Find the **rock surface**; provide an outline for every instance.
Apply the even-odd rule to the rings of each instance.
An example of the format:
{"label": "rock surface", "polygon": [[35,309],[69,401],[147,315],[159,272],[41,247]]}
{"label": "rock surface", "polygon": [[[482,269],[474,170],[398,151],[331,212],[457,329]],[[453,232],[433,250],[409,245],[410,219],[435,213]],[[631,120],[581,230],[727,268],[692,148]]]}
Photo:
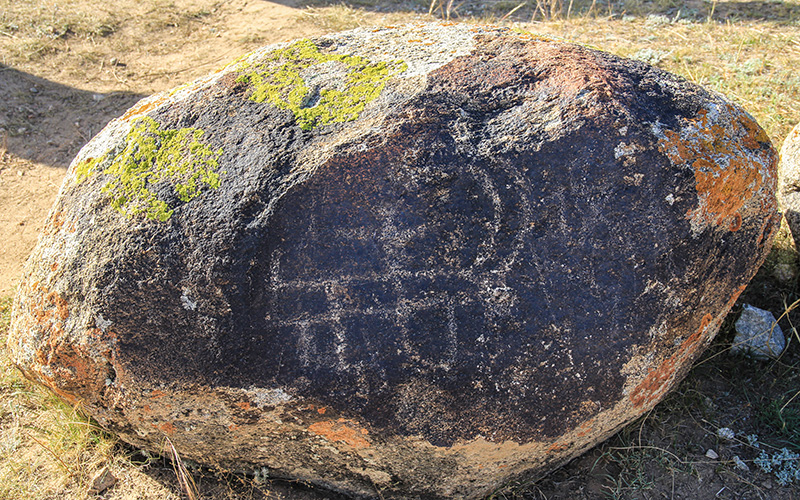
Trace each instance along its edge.
{"label": "rock surface", "polygon": [[744,303],[742,314],[735,323],[736,334],[730,350],[731,354],[744,354],[760,360],[777,359],[783,351],[786,345],[786,341],[783,333],[774,316],[771,312]]}
{"label": "rock surface", "polygon": [[8,346],[23,373],[82,406],[103,425],[139,447],[158,448],[166,435],[183,457],[226,468],[260,470],[365,498],[478,498],[511,479],[543,473],[582,452],[655,405],[688,370],[764,258],[778,220],[775,197],[777,155],[757,123],[737,106],[656,68],[575,45],[496,28],[455,25],[422,25],[351,32],[264,48],[199,81],[144,100],[94,138],[74,160],[18,292]]}
{"label": "rock surface", "polygon": [[800,123],[798,123],[785,139],[780,151],[779,178],[778,192],[782,211],[791,231],[796,247],[800,249]]}

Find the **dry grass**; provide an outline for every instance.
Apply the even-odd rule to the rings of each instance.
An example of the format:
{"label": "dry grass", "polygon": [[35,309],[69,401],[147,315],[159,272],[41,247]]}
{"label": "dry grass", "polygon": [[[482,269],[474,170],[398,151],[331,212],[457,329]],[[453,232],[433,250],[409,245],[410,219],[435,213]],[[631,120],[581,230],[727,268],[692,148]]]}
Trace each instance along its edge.
{"label": "dry grass", "polygon": [[103,431],[76,409],[66,404],[50,393],[22,378],[6,356],[5,342],[11,307],[11,298],[0,301],[0,500],[86,499],[98,497],[90,493],[93,478],[97,472],[106,466],[117,480],[117,486],[106,495],[106,499],[130,500],[142,498],[178,500],[179,496],[144,473],[152,465],[146,462],[132,463],[129,450],[119,444],[115,437]]}
{"label": "dry grass", "polygon": [[[98,0],[70,0],[54,2],[50,0],[0,0],[0,63],[53,81],[77,83],[94,91],[130,91],[138,93],[149,93],[171,87],[211,71],[223,63],[231,60],[265,39],[256,34],[242,35],[222,21],[229,18],[255,20],[238,14],[248,4],[247,0],[224,1],[218,0],[154,0],[102,2]],[[293,25],[294,19],[285,19],[284,24]]]}
{"label": "dry grass", "polygon": [[119,28],[119,21],[112,11],[75,9],[70,2],[63,3],[17,1],[15,2],[4,2],[0,11],[0,35],[16,42],[8,45],[9,49],[3,56],[3,64],[40,59],[68,49],[67,40],[73,38],[92,39],[106,37],[114,33]]}
{"label": "dry grass", "polygon": [[[22,379],[4,354],[0,358],[0,478],[0,499],[45,498],[68,491],[88,489],[87,484],[95,470],[111,459],[115,440],[98,429],[74,410],[67,407],[55,397],[39,389]],[[2,334],[0,347],[5,354],[5,337],[11,301],[7,299],[0,305],[2,317]]]}
{"label": "dry grass", "polygon": [[309,7],[303,11],[302,16],[311,23],[327,31],[336,32],[361,27],[367,24],[367,15],[365,11],[348,7],[344,5],[334,5],[325,7]]}

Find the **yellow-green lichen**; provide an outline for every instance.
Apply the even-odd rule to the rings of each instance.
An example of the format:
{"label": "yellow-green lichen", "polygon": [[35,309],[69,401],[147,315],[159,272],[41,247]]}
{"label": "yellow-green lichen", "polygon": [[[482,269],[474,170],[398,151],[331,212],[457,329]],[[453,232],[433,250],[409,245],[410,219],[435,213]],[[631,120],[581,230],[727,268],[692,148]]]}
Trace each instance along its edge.
{"label": "yellow-green lichen", "polygon": [[141,117],[134,121],[126,137],[124,146],[118,154],[111,156],[109,152],[98,158],[90,158],[77,165],[75,170],[76,182],[80,183],[96,173],[103,173],[109,177],[101,191],[110,197],[112,208],[129,217],[144,216],[152,220],[167,221],[174,211],[166,202],[158,198],[153,189],[157,184],[167,183],[174,189],[174,193],[180,201],[187,202],[199,195],[204,185],[215,190],[220,184],[219,174],[216,170],[222,149],[214,150],[200,141],[204,131],[194,128],[162,129],[159,123],[148,117]]}
{"label": "yellow-green lichen", "polygon": [[[330,53],[322,53],[314,43],[308,40],[301,40],[281,49],[273,51],[257,63],[242,62],[237,69],[240,73],[237,81],[246,83],[251,91],[249,98],[256,102],[268,102],[278,107],[292,111],[299,126],[305,131],[336,122],[344,122],[356,120],[367,104],[378,97],[391,77],[405,70],[407,66],[401,61],[373,63],[359,56]],[[310,68],[327,63],[340,64],[347,70],[341,81],[334,85],[321,85],[317,89],[303,78],[302,73]]]}
{"label": "yellow-green lichen", "polygon": [[105,155],[99,158],[89,158],[83,161],[76,166],[75,171],[75,179],[77,183],[81,183],[93,174],[98,170],[98,165],[105,159]]}

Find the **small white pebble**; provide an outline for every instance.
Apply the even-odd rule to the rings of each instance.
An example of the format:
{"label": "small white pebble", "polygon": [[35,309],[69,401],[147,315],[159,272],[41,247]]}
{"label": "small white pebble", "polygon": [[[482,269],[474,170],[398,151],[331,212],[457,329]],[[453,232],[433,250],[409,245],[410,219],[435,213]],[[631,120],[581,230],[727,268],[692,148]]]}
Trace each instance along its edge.
{"label": "small white pebble", "polygon": [[705,454],[706,457],[710,459],[715,460],[719,458],[719,455],[712,449],[708,449],[706,453]]}
{"label": "small white pebble", "polygon": [[723,439],[729,440],[733,440],[735,436],[735,435],[734,431],[729,428],[725,427],[724,427],[717,429],[717,436]]}
{"label": "small white pebble", "polygon": [[180,299],[183,306],[185,310],[188,310],[192,311],[196,310],[197,306],[196,302],[192,301],[185,292],[181,295]]}

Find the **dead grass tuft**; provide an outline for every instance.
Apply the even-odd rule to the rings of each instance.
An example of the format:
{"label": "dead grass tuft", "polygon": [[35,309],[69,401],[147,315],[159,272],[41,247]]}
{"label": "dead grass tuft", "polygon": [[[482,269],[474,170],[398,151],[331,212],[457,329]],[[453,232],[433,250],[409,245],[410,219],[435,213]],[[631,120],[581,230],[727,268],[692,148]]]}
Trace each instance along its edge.
{"label": "dead grass tuft", "polygon": [[112,436],[101,429],[77,409],[68,405],[47,391],[23,379],[7,357],[5,343],[7,329],[9,325],[12,299],[8,297],[0,300],[0,500],[42,500],[60,498],[81,500],[96,497],[90,493],[93,476],[106,466],[118,482],[106,495],[107,499],[131,500],[141,498],[155,498],[167,500],[179,500],[177,495],[145,474],[149,463],[136,464],[131,461],[131,453]]}
{"label": "dead grass tuft", "polygon": [[[0,344],[0,426],[0,499],[32,499],[52,497],[67,491],[77,493],[88,488],[87,483],[95,471],[103,465],[114,460],[113,453],[116,440],[102,431],[73,408],[69,407],[52,395],[43,391],[21,378],[5,354],[5,333],[8,326],[11,303],[10,298],[4,300],[0,306],[2,317]],[[76,494],[76,498],[82,498],[81,494]]]}
{"label": "dead grass tuft", "polygon": [[309,7],[303,10],[302,14],[302,18],[312,24],[330,32],[341,31],[357,28],[365,25],[367,17],[365,11],[341,4],[332,6],[320,7]]}

